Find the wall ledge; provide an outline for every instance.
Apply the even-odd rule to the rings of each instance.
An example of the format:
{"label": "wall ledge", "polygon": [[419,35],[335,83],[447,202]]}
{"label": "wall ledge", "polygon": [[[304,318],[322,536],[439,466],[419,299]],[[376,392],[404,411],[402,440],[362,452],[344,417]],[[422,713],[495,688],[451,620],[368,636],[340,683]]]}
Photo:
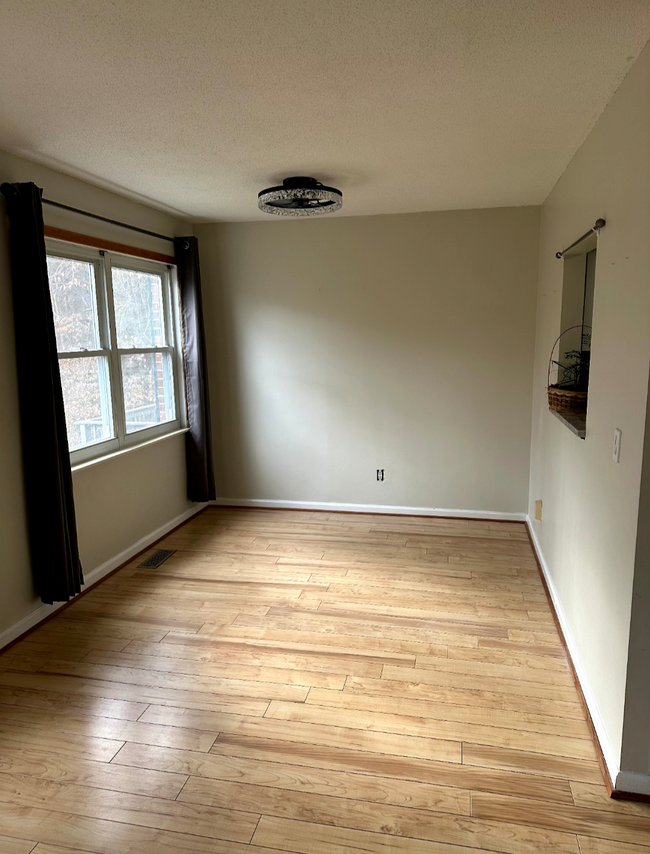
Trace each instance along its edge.
{"label": "wall ledge", "polygon": [[[95,568],[84,574],[85,582],[83,586],[81,595],[90,587],[146,549],[155,542],[199,512],[207,505],[198,504],[141,538],[133,544]],[[0,634],[0,650],[13,642],[45,620],[75,600],[68,602],[56,603],[52,605],[42,604],[33,611]]]}
{"label": "wall ledge", "polygon": [[391,515],[426,516],[433,517],[474,519],[479,520],[512,521],[526,522],[527,518],[527,513],[519,513],[477,510],[469,510],[404,506],[324,502],[263,499],[223,498],[218,498],[209,503],[214,506],[253,507],[258,508],[277,509],[320,510],[334,512],[361,513]]}

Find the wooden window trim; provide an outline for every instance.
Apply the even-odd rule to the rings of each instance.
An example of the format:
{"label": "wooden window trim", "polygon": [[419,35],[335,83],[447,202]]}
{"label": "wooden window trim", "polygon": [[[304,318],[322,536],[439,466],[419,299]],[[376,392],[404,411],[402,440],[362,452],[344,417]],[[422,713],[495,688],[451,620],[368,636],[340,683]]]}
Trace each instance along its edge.
{"label": "wooden window trim", "polygon": [[123,255],[129,255],[168,264],[175,264],[175,257],[169,255],[133,246],[86,235],[51,226],[45,224],[44,231],[44,237],[91,247],[100,250],[104,250]]}

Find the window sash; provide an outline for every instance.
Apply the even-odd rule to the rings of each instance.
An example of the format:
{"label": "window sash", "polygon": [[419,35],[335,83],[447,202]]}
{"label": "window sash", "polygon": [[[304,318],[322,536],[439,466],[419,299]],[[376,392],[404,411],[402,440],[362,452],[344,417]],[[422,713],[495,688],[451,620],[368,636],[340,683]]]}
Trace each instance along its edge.
{"label": "window sash", "polygon": [[[71,461],[79,462],[100,455],[104,455],[119,450],[119,444],[115,435],[106,439],[100,439],[86,444],[70,451]],[[111,385],[110,368],[108,357],[109,350],[92,351],[80,350],[58,355],[60,362],[70,358],[79,361],[85,359],[105,359],[109,386]],[[112,408],[112,396],[109,395],[108,405],[110,409],[110,421],[113,433],[115,432],[114,415]],[[100,401],[101,399],[101,385],[100,387]]]}
{"label": "window sash", "polygon": [[[95,297],[97,309],[100,348],[93,350],[84,349],[58,352],[58,359],[107,358],[114,438],[96,442],[71,451],[70,456],[73,465],[139,445],[183,428],[186,422],[182,355],[180,345],[180,316],[175,268],[157,262],[79,246],[53,240],[46,240],[47,255],[91,262],[95,267]],[[112,285],[112,266],[142,272],[149,272],[161,277],[162,284],[162,318],[165,344],[161,346],[118,348]],[[174,419],[132,432],[127,434],[122,371],[122,356],[155,353],[169,354],[171,365],[171,389],[174,396]]]}
{"label": "window sash", "polygon": [[[94,253],[93,257],[88,257],[87,253],[73,254],[65,248],[59,249],[60,244],[56,246],[52,245],[53,252],[46,251],[46,256],[86,263],[93,267],[94,291],[94,302],[93,309],[97,325],[98,345],[100,349],[108,349],[106,315],[101,293],[101,278],[102,274],[99,253]],[[85,348],[70,352],[89,352]]]}

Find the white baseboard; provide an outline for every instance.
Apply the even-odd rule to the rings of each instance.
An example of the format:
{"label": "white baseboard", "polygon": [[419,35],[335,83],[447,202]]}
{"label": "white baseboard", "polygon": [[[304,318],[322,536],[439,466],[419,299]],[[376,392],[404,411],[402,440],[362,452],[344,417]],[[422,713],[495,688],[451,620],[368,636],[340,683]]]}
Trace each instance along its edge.
{"label": "white baseboard", "polygon": [[[137,554],[162,537],[171,530],[186,521],[206,506],[204,503],[193,507],[141,538],[130,546],[103,563],[88,572],[84,572],[85,581],[82,590],[100,580],[122,564],[126,563]],[[7,645],[52,614],[61,609],[66,603],[56,603],[52,605],[41,604],[35,610],[0,634],[0,650]]]}
{"label": "white baseboard", "polygon": [[382,505],[305,501],[226,498],[218,498],[210,502],[211,505],[279,509],[320,510],[335,512],[346,512],[376,514],[481,519],[500,521],[516,521],[525,522],[528,518],[526,513],[512,513],[491,511]]}
{"label": "white baseboard", "polygon": [[562,607],[557,591],[530,518],[528,516],[527,523],[532,543],[544,575],[557,617],[561,626],[565,641],[591,717],[611,781],[614,787],[620,773],[619,761],[610,742],[594,696],[589,684],[585,670]]}

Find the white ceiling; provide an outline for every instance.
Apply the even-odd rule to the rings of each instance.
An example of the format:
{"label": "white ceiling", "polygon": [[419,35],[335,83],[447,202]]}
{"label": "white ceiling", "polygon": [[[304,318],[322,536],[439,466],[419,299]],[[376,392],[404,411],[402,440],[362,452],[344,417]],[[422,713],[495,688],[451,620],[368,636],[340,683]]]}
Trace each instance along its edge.
{"label": "white ceiling", "polygon": [[256,192],[288,175],[307,174],[344,190],[343,215],[541,204],[650,36],[650,2],[642,0],[232,0],[0,0],[0,147],[97,183],[202,220],[264,219],[256,205]]}

